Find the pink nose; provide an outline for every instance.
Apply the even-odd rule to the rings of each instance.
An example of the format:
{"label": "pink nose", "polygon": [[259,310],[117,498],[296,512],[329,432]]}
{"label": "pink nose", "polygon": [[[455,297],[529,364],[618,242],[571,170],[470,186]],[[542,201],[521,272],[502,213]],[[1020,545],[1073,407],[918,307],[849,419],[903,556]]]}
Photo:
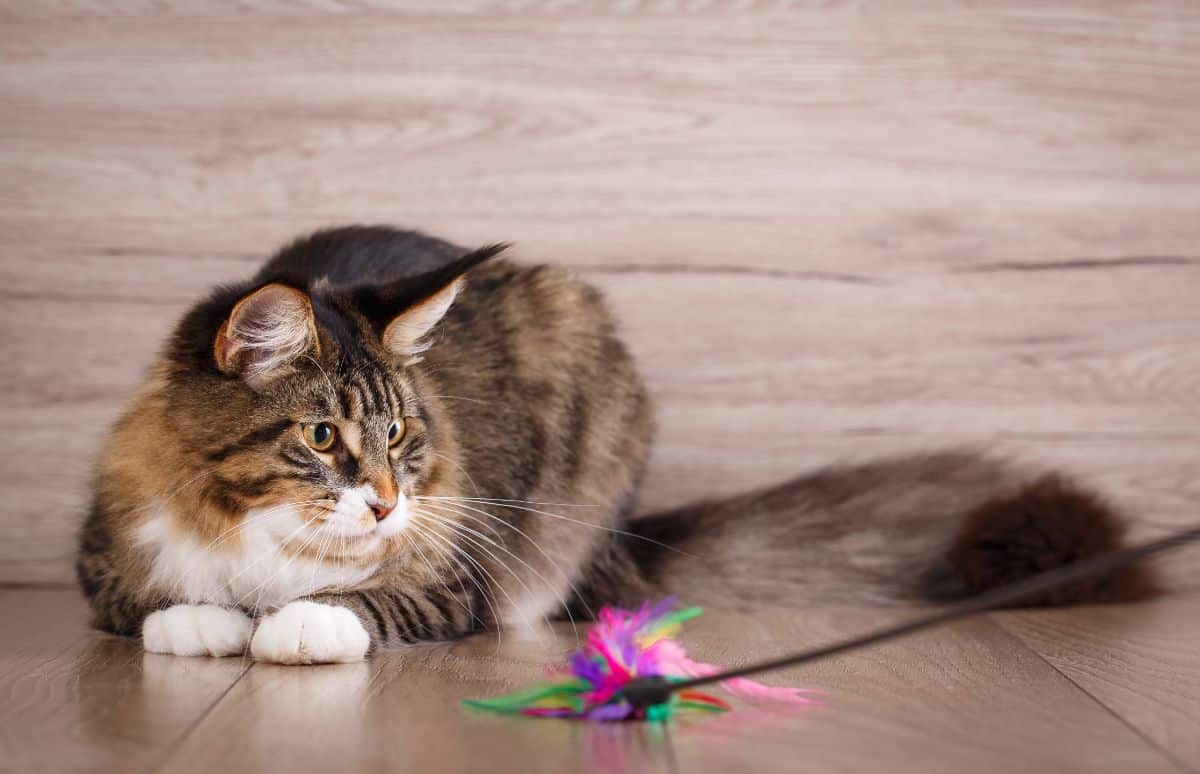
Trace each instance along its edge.
{"label": "pink nose", "polygon": [[380,522],[386,518],[396,507],[396,502],[389,503],[385,503],[373,504],[370,506],[375,516],[377,522]]}

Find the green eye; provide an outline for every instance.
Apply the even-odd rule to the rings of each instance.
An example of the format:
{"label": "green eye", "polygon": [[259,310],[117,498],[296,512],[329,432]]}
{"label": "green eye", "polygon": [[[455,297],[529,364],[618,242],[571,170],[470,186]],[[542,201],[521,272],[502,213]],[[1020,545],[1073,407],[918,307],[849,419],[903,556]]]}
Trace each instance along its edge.
{"label": "green eye", "polygon": [[329,423],[322,422],[320,423],[306,424],[302,426],[304,439],[307,444],[316,451],[328,451],[334,444],[336,440],[336,429]]}
{"label": "green eye", "polygon": [[389,447],[394,447],[403,439],[405,431],[405,424],[403,419],[393,422],[388,428],[387,439]]}

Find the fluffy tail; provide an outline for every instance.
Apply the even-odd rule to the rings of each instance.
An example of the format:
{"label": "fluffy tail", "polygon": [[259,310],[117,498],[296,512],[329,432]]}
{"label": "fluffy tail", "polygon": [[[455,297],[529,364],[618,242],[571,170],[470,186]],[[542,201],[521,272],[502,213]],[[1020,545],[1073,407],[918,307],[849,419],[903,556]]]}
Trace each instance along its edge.
{"label": "fluffy tail", "polygon": [[[742,607],[761,603],[803,606],[826,604],[934,604],[952,602],[1080,559],[1112,551],[1122,546],[1124,519],[1101,499],[1059,474],[1031,474],[970,453],[954,452],[886,460],[872,464],[826,469],[771,488],[716,502],[703,502],[636,520],[604,546],[580,584],[579,613],[606,603],[633,604],[670,592],[689,602],[720,607]],[[1060,605],[1132,601],[1154,595],[1160,588],[1151,570],[1142,565],[1096,580],[1078,583],[1030,600],[1028,605]]]}

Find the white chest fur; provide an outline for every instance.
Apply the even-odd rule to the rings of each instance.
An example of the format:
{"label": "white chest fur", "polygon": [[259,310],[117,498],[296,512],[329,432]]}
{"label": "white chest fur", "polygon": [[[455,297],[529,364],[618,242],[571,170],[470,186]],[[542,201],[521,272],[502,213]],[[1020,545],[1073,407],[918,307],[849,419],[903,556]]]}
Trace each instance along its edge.
{"label": "white chest fur", "polygon": [[258,610],[277,607],[315,592],[353,586],[373,574],[375,567],[343,567],[298,556],[289,556],[281,549],[285,542],[304,543],[297,530],[302,518],[294,512],[249,512],[238,529],[239,535],[223,537],[217,545],[206,544],[176,525],[166,508],[158,508],[137,530],[137,542],[151,554],[151,573],[147,583],[180,602],[237,606]]}

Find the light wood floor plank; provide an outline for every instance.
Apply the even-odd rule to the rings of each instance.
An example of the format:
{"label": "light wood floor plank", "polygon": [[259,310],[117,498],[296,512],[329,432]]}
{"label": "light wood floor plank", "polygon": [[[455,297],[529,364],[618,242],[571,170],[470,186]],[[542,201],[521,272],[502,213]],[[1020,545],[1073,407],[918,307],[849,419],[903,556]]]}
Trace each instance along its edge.
{"label": "light wood floor plank", "polygon": [[[171,768],[200,771],[226,768],[367,771],[455,770],[488,771],[634,770],[676,765],[680,771],[785,771],[1004,772],[1008,771],[1175,772],[1171,762],[1006,632],[982,619],[872,651],[770,678],[775,682],[825,690],[822,709],[740,705],[727,717],[683,717],[667,730],[637,725],[608,727],[497,717],[466,712],[457,705],[459,698],[491,694],[541,678],[540,664],[556,663],[572,641],[566,628],[552,643],[497,646],[486,636],[458,644],[415,649],[368,664],[302,669],[257,666],[210,715],[171,759]],[[689,627],[684,639],[699,657],[729,664],[767,656],[878,626],[893,615],[846,610],[824,610],[801,614],[761,610],[752,615],[711,612]]]}
{"label": "light wood floor plank", "polygon": [[[238,682],[242,662],[141,655],[136,643],[85,632],[80,600],[69,592],[0,590],[0,615],[25,624],[0,633],[0,761],[13,771],[135,770],[384,771],[439,770],[503,772],[585,770],[786,771],[975,771],[1184,771],[1153,746],[1161,743],[1183,762],[1194,749],[1194,628],[1200,596],[1184,597],[1142,607],[1005,614],[997,620],[1021,639],[983,618],[872,650],[772,676],[772,682],[823,690],[824,708],[793,708],[739,703],[734,712],[723,717],[682,717],[668,729],[639,725],[593,726],[492,716],[463,710],[460,698],[493,695],[540,679],[575,643],[569,627],[538,643],[480,637],[457,643],[413,648],[361,664],[308,668],[255,666]],[[689,626],[683,638],[697,658],[731,665],[854,634],[895,619],[898,613],[824,608],[801,614],[771,609],[740,613],[711,611]]]}
{"label": "light wood floor plank", "polygon": [[1002,625],[1079,686],[1195,772],[1200,769],[1200,596],[1189,594],[1131,607],[1011,612],[995,616]]}
{"label": "light wood floor plank", "polygon": [[498,647],[494,636],[482,636],[460,643],[417,647],[362,663],[303,668],[256,665],[173,755],[167,768],[172,771],[412,772],[417,771],[490,772],[667,771],[670,760],[669,741],[659,728],[640,725],[599,726],[489,715],[462,708],[460,699],[495,695],[547,679],[547,667],[557,665],[574,640],[567,629],[558,640],[539,645],[504,642]]}
{"label": "light wood floor plank", "polygon": [[[833,772],[883,771],[895,772],[1130,771],[1176,771],[1170,762],[1054,671],[1017,640],[984,618],[975,620],[771,677],[771,681],[826,690],[827,707],[791,713],[765,706],[742,710],[711,721],[682,724],[672,735],[682,770]],[[852,610],[770,614],[759,610],[747,615],[705,615],[687,632],[696,654],[727,664],[765,657],[867,631],[888,622],[895,615]]]}
{"label": "light wood floor plank", "polygon": [[165,244],[173,226],[180,240],[275,242],[313,221],[404,218],[466,240],[495,239],[502,224],[547,254],[574,255],[584,241],[652,260],[729,263],[753,254],[759,262],[791,268],[797,248],[875,266],[884,250],[903,262],[942,257],[986,261],[1107,256],[1121,244],[1164,254],[1192,255],[1197,230],[1186,201],[1197,189],[1194,98],[1199,16],[1193,4],[1162,1],[1142,4],[943,3],[832,3],[778,10],[775,4],[716,3],[696,9],[649,4],[624,7],[471,4],[470,11],[326,13],[318,5],[290,14],[271,4],[216,15],[187,2],[139,16],[135,26],[123,14],[9,12],[3,53],[20,68],[5,68],[0,93],[11,110],[5,166],[7,212],[65,242],[97,231]]}
{"label": "light wood floor plank", "polygon": [[243,665],[236,659],[186,659],[142,653],[139,643],[86,630],[87,612],[75,591],[0,590],[0,709],[0,770],[13,772],[144,771],[160,762],[240,675]]}
{"label": "light wood floor plank", "polygon": [[[583,274],[606,290],[658,403],[659,434],[642,499],[643,512],[763,485],[829,462],[966,443],[1077,473],[1125,506],[1138,525],[1137,538],[1189,522],[1200,505],[1200,400],[1200,307],[1193,302],[1200,266],[1133,265],[1059,271],[964,273],[945,269],[876,286],[810,278],[591,270]],[[244,277],[252,261],[141,259],[96,287],[91,278],[106,275],[103,255],[74,259],[50,296],[38,295],[58,274],[53,265],[10,272],[0,296],[0,340],[22,367],[0,374],[0,388],[9,395],[0,412],[21,451],[0,465],[0,485],[23,493],[0,504],[0,579],[69,581],[75,528],[86,505],[87,479],[102,436],[179,314],[208,284]],[[1182,586],[1197,584],[1199,560],[1187,556],[1171,574]],[[718,437],[724,453],[711,453]]]}

